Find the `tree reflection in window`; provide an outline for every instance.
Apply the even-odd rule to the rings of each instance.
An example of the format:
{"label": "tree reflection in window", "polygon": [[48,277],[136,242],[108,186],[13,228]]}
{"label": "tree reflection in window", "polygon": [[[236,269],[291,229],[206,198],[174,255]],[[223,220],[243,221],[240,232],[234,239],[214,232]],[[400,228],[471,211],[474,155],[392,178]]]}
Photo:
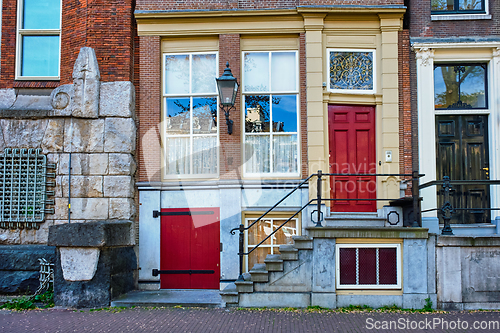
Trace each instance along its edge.
{"label": "tree reflection in window", "polygon": [[437,64],[434,68],[435,109],[482,109],[487,108],[487,89],[486,64],[445,64],[441,65]]}

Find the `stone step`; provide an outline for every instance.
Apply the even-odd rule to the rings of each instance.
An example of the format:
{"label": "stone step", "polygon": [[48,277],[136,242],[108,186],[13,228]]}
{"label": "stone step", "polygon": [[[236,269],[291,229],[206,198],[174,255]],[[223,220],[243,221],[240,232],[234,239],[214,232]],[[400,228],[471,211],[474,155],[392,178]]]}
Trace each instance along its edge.
{"label": "stone step", "polygon": [[236,288],[238,293],[252,293],[253,291],[253,282],[251,281],[237,281],[239,280],[235,281]]}
{"label": "stone step", "polygon": [[268,272],[266,268],[266,264],[262,264],[258,263],[260,264],[255,264],[254,266],[249,272],[251,276],[251,281],[254,282],[267,282],[269,281],[269,277]]}
{"label": "stone step", "polygon": [[292,245],[280,245],[279,247],[279,251],[281,255],[281,259],[283,260],[287,260],[292,261],[298,260],[298,249],[296,248]]}
{"label": "stone step", "polygon": [[229,283],[224,290],[220,292],[221,297],[223,302],[225,303],[226,307],[233,307],[238,306],[238,302],[239,300],[237,288],[235,284],[236,283]]}
{"label": "stone step", "polygon": [[351,226],[358,227],[356,226],[375,227],[384,227],[385,225],[386,218],[378,216],[378,213],[368,213],[365,212],[361,213],[331,213],[329,217],[325,217],[325,226]]}
{"label": "stone step", "polygon": [[282,260],[280,255],[273,254],[275,255],[267,255],[266,259],[264,261],[267,271],[271,272],[273,271],[282,272],[283,270],[283,260]]}
{"label": "stone step", "polygon": [[296,249],[303,250],[312,250],[313,248],[313,241],[312,237],[306,236],[292,236],[292,238],[294,241],[294,246]]}
{"label": "stone step", "polygon": [[277,292],[258,292],[254,293],[244,294],[240,295],[240,300],[239,307],[264,307],[281,308],[288,307],[301,308],[305,308],[311,304],[311,299],[310,293]]}

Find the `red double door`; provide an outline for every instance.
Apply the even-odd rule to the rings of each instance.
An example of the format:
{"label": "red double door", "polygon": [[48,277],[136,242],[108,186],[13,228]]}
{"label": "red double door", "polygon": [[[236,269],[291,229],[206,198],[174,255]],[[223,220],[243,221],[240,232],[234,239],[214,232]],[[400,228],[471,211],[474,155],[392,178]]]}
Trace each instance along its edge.
{"label": "red double door", "polygon": [[[329,121],[330,173],[361,174],[376,173],[375,136],[375,108],[371,106],[329,105]],[[376,212],[376,202],[362,199],[376,199],[376,179],[372,176],[336,176],[331,178],[331,198],[340,199],[351,199],[332,201],[331,208],[332,212]]]}
{"label": "red double door", "polygon": [[178,209],[162,209],[161,226],[160,285],[162,289],[219,289],[220,273],[220,233],[219,208],[180,208]]}

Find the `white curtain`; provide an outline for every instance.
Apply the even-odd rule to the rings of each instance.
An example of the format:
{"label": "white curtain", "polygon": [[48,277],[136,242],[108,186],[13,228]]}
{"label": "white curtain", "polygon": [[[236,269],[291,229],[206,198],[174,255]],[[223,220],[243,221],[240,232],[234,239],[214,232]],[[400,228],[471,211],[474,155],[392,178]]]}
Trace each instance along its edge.
{"label": "white curtain", "polygon": [[246,172],[249,173],[270,173],[270,137],[266,135],[247,135],[246,138],[245,150]]}
{"label": "white curtain", "polygon": [[216,174],[218,169],[217,156],[217,136],[204,136],[202,137],[193,137],[193,153],[192,157],[193,161],[193,174]]}
{"label": "white curtain", "polygon": [[297,173],[297,163],[298,159],[297,152],[297,135],[273,135],[273,167],[275,173]]}
{"label": "white curtain", "polygon": [[190,137],[168,137],[167,140],[167,174],[190,174]]}

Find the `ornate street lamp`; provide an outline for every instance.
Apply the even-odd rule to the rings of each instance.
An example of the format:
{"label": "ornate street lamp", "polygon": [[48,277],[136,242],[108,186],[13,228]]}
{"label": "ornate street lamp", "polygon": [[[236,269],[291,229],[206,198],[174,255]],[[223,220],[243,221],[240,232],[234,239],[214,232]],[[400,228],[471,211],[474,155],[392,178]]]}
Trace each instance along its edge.
{"label": "ornate street lamp", "polygon": [[228,134],[232,134],[233,120],[229,120],[229,114],[230,110],[234,108],[238,87],[237,79],[233,76],[230,68],[229,67],[229,62],[227,62],[225,71],[220,78],[216,78],[219,95],[221,106],[221,110],[223,110],[225,114],[226,122],[228,129]]}

